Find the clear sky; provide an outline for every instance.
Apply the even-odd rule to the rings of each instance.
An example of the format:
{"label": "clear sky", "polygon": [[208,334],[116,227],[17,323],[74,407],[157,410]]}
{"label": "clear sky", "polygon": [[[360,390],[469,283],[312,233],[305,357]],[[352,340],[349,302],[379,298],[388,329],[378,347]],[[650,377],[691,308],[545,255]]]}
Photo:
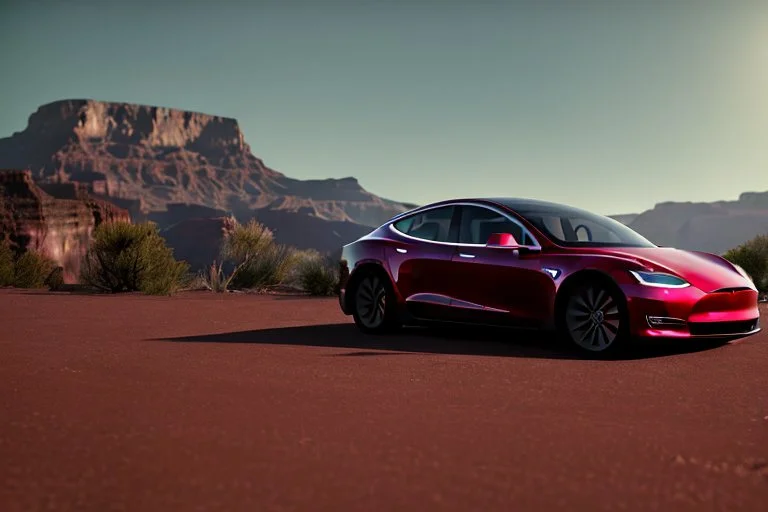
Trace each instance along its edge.
{"label": "clear sky", "polygon": [[606,214],[641,211],[662,200],[705,201],[736,198],[742,191],[768,189],[768,1],[736,0],[605,1],[373,0],[258,1],[236,0],[75,1],[0,0],[0,88],[0,137],[25,128],[27,116],[41,104],[65,98],[88,98],[176,107],[237,118],[251,147],[269,166],[294,178],[357,177],[366,189],[389,198],[420,203],[451,197],[499,195],[532,197],[563,202]]}

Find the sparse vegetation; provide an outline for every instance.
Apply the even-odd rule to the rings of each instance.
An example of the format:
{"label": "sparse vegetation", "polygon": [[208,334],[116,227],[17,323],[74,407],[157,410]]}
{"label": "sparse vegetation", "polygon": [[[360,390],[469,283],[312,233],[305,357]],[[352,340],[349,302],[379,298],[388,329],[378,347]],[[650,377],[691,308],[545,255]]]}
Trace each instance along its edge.
{"label": "sparse vegetation", "polygon": [[285,284],[293,263],[293,249],[287,246],[274,244],[266,248],[257,256],[250,259],[246,265],[239,265],[232,279],[231,286],[236,289],[243,289],[263,291]]}
{"label": "sparse vegetation", "polygon": [[[222,262],[212,264],[202,276],[205,287],[213,291],[223,292],[231,289],[263,291],[280,285],[286,282],[292,268],[294,251],[292,248],[275,243],[273,233],[266,227],[255,220],[251,220],[246,224],[235,224],[234,228],[226,235],[221,248]],[[228,266],[231,270],[227,271]]]}
{"label": "sparse vegetation", "polygon": [[28,250],[17,255],[7,241],[1,241],[0,246],[0,286],[11,286],[19,288],[41,288],[47,285],[47,281],[55,267],[54,262],[39,251]]}
{"label": "sparse vegetation", "polygon": [[330,295],[338,291],[338,278],[334,264],[318,252],[313,250],[301,251],[276,243],[272,231],[254,219],[245,224],[235,223],[234,228],[225,236],[221,249],[221,262],[215,262],[198,276],[198,282],[206,289],[217,292],[223,292],[231,290],[245,290],[261,292],[280,287],[298,287],[312,295]]}
{"label": "sparse vegetation", "polygon": [[768,292],[768,235],[760,235],[743,244],[726,252],[723,257],[732,262],[740,266],[750,275],[759,291],[763,293]]}
{"label": "sparse vegetation", "polygon": [[61,290],[64,286],[64,270],[62,266],[58,266],[53,269],[45,280],[45,285],[52,291],[56,291]]}
{"label": "sparse vegetation", "polygon": [[215,292],[227,292],[234,273],[227,274],[223,269],[223,263],[218,263],[214,261],[205,272],[202,272],[199,277],[199,283],[207,290]]}
{"label": "sparse vegetation", "polygon": [[332,295],[338,292],[338,283],[339,285],[338,273],[333,261],[326,257],[315,251],[307,251],[297,263],[297,273],[298,283],[302,289],[311,295],[320,296],[325,296]]}
{"label": "sparse vegetation", "polygon": [[166,246],[165,240],[160,236],[157,227],[152,223],[133,224],[126,222],[102,223],[94,232],[94,238],[83,262],[81,273],[81,281],[85,284],[112,293],[137,291],[155,295],[167,295],[176,291],[182,286],[189,267],[187,263],[175,260],[172,250]]}
{"label": "sparse vegetation", "polygon": [[5,240],[0,241],[0,286],[12,286],[14,279],[14,255],[9,243]]}
{"label": "sparse vegetation", "polygon": [[42,254],[38,252],[28,250],[23,253],[16,259],[14,267],[14,286],[20,288],[43,288],[46,284],[46,278],[50,275],[54,268],[54,263]]}

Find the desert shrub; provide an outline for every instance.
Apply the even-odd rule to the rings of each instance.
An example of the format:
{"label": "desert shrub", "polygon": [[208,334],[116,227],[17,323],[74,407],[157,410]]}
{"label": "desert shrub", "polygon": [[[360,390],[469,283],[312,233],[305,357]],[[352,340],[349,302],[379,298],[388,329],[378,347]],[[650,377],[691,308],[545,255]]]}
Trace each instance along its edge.
{"label": "desert shrub", "polygon": [[283,284],[289,275],[293,261],[291,248],[283,245],[271,244],[242,264],[238,265],[232,276],[230,287],[237,289],[248,289],[265,290]]}
{"label": "desert shrub", "polygon": [[168,247],[153,223],[132,224],[126,222],[103,223],[94,230],[94,238],[83,262],[81,270],[81,281],[85,284],[111,293],[136,291],[156,295],[166,295],[175,292],[183,285],[189,267],[187,263],[175,260],[172,250]]}
{"label": "desert shrub", "polygon": [[247,223],[243,224],[235,222],[233,228],[225,236],[221,250],[223,257],[231,261],[240,262],[246,261],[259,255],[274,245],[274,237],[272,231],[264,225],[253,219]]}
{"label": "desert shrub", "polygon": [[56,266],[50,273],[46,278],[44,282],[45,285],[48,286],[49,290],[54,291],[60,290],[64,285],[64,269],[60,266]]}
{"label": "desert shrub", "polygon": [[211,290],[206,283],[205,272],[203,271],[199,271],[196,273],[188,275],[184,285],[179,290],[190,291]]}
{"label": "desert shrub", "polygon": [[726,252],[723,257],[732,262],[742,267],[752,278],[757,288],[762,292],[768,292],[768,235],[760,235],[743,244]]}
{"label": "desert shrub", "polygon": [[333,295],[338,292],[338,284],[339,282],[337,269],[333,261],[315,252],[308,252],[297,264],[297,270],[298,284],[303,290],[312,295],[321,296]]}
{"label": "desert shrub", "polygon": [[201,272],[198,279],[202,286],[204,288],[214,292],[226,292],[229,288],[230,283],[235,273],[226,273],[223,268],[223,263],[217,263],[215,260],[205,271]]}
{"label": "desert shrub", "polygon": [[0,241],[0,286],[11,286],[14,281],[14,254],[9,243],[5,240]]}
{"label": "desert shrub", "polygon": [[293,250],[286,246],[275,244],[272,231],[254,219],[245,224],[235,224],[234,228],[225,236],[221,250],[222,258],[227,262],[235,266],[229,276],[223,275],[222,265],[212,267],[207,275],[212,284],[217,283],[225,284],[226,288],[241,289],[257,289],[262,290],[282,284],[288,277],[293,261]]}
{"label": "desert shrub", "polygon": [[18,257],[14,263],[14,271],[13,286],[20,288],[40,288],[44,287],[46,283],[46,279],[51,273],[55,267],[53,261],[42,254],[35,251],[27,250]]}

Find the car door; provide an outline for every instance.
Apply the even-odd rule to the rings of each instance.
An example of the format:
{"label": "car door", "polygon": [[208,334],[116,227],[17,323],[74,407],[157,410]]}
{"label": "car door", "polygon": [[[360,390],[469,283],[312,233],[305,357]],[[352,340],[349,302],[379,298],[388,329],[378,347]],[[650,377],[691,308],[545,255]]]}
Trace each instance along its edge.
{"label": "car door", "polygon": [[387,248],[387,257],[391,272],[400,293],[405,301],[408,313],[417,318],[432,319],[443,319],[450,313],[451,289],[449,282],[449,274],[456,241],[458,237],[458,206],[447,205],[416,213],[392,223],[394,243]]}
{"label": "car door", "polygon": [[519,222],[495,209],[477,205],[463,205],[460,211],[458,242],[451,260],[451,270],[454,286],[452,306],[469,319],[494,323],[509,323],[522,326],[538,326],[548,318],[549,308],[547,300],[554,285],[550,276],[542,269],[539,252],[486,246],[489,236],[494,233],[511,233],[520,244],[538,247],[536,240]]}

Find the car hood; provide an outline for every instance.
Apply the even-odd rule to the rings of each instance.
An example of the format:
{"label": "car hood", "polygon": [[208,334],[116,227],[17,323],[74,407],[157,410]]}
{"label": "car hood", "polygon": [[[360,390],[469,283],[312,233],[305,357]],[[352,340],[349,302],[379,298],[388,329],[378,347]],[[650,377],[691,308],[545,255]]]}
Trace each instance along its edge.
{"label": "car hood", "polygon": [[657,271],[664,272],[671,272],[685,279],[692,285],[705,292],[712,292],[724,288],[753,287],[753,284],[734,269],[729,262],[714,254],[663,247],[655,248],[622,248],[614,252],[614,254],[635,259]]}

